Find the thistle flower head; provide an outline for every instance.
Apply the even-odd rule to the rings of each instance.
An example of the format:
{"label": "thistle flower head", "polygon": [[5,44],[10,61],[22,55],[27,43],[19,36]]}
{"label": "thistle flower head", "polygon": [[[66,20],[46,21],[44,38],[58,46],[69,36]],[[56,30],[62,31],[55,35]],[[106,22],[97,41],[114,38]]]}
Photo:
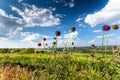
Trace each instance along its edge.
{"label": "thistle flower head", "polygon": [[109,31],[111,27],[108,25],[104,25],[102,28],[103,31]]}
{"label": "thistle flower head", "polygon": [[113,30],[117,30],[119,28],[117,24],[113,24],[112,27]]}
{"label": "thistle flower head", "polygon": [[94,54],[90,54],[91,57],[94,57]]}
{"label": "thistle flower head", "polygon": [[47,42],[46,45],[47,46],[48,46]]}
{"label": "thistle flower head", "polygon": [[72,42],[72,45],[74,45],[74,42]]}
{"label": "thistle flower head", "polygon": [[93,44],[90,45],[92,46],[90,47],[95,48],[95,45]]}
{"label": "thistle flower head", "polygon": [[43,44],[39,43],[36,45],[40,46]]}
{"label": "thistle flower head", "polygon": [[60,36],[61,32],[58,30],[55,32],[56,36]]}
{"label": "thistle flower head", "polygon": [[74,28],[73,26],[71,29],[71,32],[75,32],[76,30],[75,26]]}
{"label": "thistle flower head", "polygon": [[46,38],[43,38],[43,41],[46,41]]}
{"label": "thistle flower head", "polygon": [[117,49],[117,46],[112,46],[113,49]]}
{"label": "thistle flower head", "polygon": [[56,40],[56,37],[54,37],[54,40]]}
{"label": "thistle flower head", "polygon": [[53,41],[52,44],[53,46],[57,44],[56,41]]}

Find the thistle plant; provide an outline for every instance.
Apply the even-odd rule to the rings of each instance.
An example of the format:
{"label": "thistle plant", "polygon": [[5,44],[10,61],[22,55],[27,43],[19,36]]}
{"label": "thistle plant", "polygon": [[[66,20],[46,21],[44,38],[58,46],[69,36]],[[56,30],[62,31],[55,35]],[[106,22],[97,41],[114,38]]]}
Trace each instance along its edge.
{"label": "thistle plant", "polygon": [[[117,30],[119,28],[117,24],[114,24],[112,25],[112,29],[106,40],[105,49],[105,54],[106,56],[107,46],[107,45],[109,41],[111,36],[112,36],[113,30]],[[102,48],[104,44],[104,31],[109,31],[111,28],[109,25],[104,25],[102,28],[103,32],[102,43]]]}
{"label": "thistle plant", "polygon": [[[108,25],[104,25],[102,28],[102,32],[103,30],[102,35],[102,49],[104,45],[104,32],[107,31],[108,31],[112,28]],[[106,49],[107,43],[105,46],[105,56],[106,54]],[[108,42],[108,41],[109,40],[105,41]]]}
{"label": "thistle plant", "polygon": [[58,29],[55,33],[56,37],[54,38],[56,41],[56,47],[57,49],[58,40],[58,36],[62,35],[61,34],[61,33]]}
{"label": "thistle plant", "polygon": [[46,42],[46,38],[43,38],[43,46],[45,50],[46,43],[44,42]]}
{"label": "thistle plant", "polygon": [[93,44],[91,44],[91,46],[94,50],[95,55],[97,53],[96,48],[97,47]]}
{"label": "thistle plant", "polygon": [[[70,39],[71,34],[69,34],[65,44],[64,50],[66,50],[66,47],[68,43],[69,37]],[[70,33],[77,31],[76,30],[76,28],[74,27],[72,27]]]}

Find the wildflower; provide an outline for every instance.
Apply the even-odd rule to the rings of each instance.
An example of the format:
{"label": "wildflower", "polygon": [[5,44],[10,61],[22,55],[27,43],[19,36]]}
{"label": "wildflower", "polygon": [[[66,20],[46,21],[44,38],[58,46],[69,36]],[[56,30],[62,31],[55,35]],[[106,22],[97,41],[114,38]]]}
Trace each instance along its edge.
{"label": "wildflower", "polygon": [[76,28],[74,27],[72,27],[71,30],[71,32],[75,32]]}
{"label": "wildflower", "polygon": [[56,40],[56,37],[54,37],[54,40]]}
{"label": "wildflower", "polygon": [[53,41],[52,45],[56,45],[57,44],[56,41]]}
{"label": "wildflower", "polygon": [[74,42],[72,42],[72,45],[74,45]]}
{"label": "wildflower", "polygon": [[38,43],[38,46],[41,46],[41,43]]}
{"label": "wildflower", "polygon": [[112,25],[112,29],[115,30],[117,30],[119,28],[117,24],[113,24],[115,25]]}
{"label": "wildflower", "polygon": [[61,32],[58,30],[55,32],[56,36],[60,36]]}
{"label": "wildflower", "polygon": [[92,46],[90,47],[95,48],[95,45],[93,44],[90,45]]}
{"label": "wildflower", "polygon": [[46,38],[43,38],[43,41],[46,41]]}
{"label": "wildflower", "polygon": [[107,31],[110,30],[111,27],[108,25],[104,25],[102,28],[103,31]]}
{"label": "wildflower", "polygon": [[117,46],[112,46],[113,49],[117,49]]}
{"label": "wildflower", "polygon": [[46,45],[47,46],[48,46],[47,42]]}
{"label": "wildflower", "polygon": [[94,54],[89,55],[92,57],[94,57]]}

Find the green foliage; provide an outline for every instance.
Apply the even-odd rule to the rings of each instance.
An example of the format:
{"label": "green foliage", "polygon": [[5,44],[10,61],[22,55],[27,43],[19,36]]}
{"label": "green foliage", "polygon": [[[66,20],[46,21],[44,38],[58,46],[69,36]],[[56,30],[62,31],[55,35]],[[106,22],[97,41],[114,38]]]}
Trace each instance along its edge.
{"label": "green foliage", "polygon": [[[4,54],[1,56],[0,57],[0,63],[4,65],[8,66],[8,63],[13,65],[20,65],[20,67],[26,67],[32,72],[32,76],[31,79],[33,78],[38,80],[43,78],[47,80],[66,80],[119,80],[120,78],[120,62],[116,60],[116,57],[106,56],[108,57],[100,57],[103,55],[99,54],[95,55],[95,57],[92,57],[88,54],[80,54],[76,53],[70,54],[50,54],[44,53],[46,54],[23,54]],[[36,55],[36,60],[35,58]]]}

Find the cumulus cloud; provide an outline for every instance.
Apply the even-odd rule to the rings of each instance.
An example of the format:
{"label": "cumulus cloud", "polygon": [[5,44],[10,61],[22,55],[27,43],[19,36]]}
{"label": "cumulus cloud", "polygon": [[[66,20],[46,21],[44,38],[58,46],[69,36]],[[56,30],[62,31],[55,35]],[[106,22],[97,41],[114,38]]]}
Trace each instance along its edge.
{"label": "cumulus cloud", "polygon": [[56,9],[52,8],[39,8],[34,5],[23,4],[24,9],[23,10],[13,6],[10,6],[12,10],[16,12],[19,16],[16,16],[18,17],[11,15],[13,14],[7,14],[6,11],[5,11],[2,9],[0,9],[0,37],[7,38],[5,37],[9,38],[12,38],[17,36],[20,35],[20,34],[23,30],[24,27],[30,27],[39,26],[46,27],[58,25],[60,24],[60,19],[57,17],[53,15],[53,11]]}
{"label": "cumulus cloud", "polygon": [[76,19],[76,22],[79,22],[85,18],[78,17],[80,18]]}
{"label": "cumulus cloud", "polygon": [[8,37],[6,38],[10,37],[9,38],[12,36],[16,36],[23,28],[21,27],[22,25],[15,22],[16,19],[17,21],[17,18],[11,15],[6,14],[6,12],[4,10],[0,9],[0,37]]}
{"label": "cumulus cloud", "polygon": [[70,1],[64,0],[56,0],[53,2],[58,3],[63,3],[64,6],[67,6],[71,8],[75,6],[74,0],[68,0]]}
{"label": "cumulus cloud", "polygon": [[40,36],[39,34],[30,34],[26,35],[26,37],[21,41],[30,41],[31,42],[38,39]]}
{"label": "cumulus cloud", "polygon": [[109,0],[109,1],[106,6],[99,11],[92,14],[88,14],[85,19],[84,21],[93,27],[99,24],[112,24],[116,23],[120,24],[120,16],[119,18],[120,10],[120,4],[119,6],[120,2],[119,0]]}
{"label": "cumulus cloud", "polygon": [[67,39],[65,38],[73,39],[77,37],[78,33],[77,31],[74,32],[66,34],[64,34],[64,38]]}
{"label": "cumulus cloud", "polygon": [[45,27],[46,25],[46,27],[58,25],[60,24],[60,19],[53,15],[53,9],[41,8],[39,8],[34,5],[32,5],[24,4],[25,8],[26,9],[22,10],[16,7],[12,6],[11,5],[11,9],[17,13],[21,18],[18,20],[17,21],[20,25],[21,23],[28,27],[32,27],[37,26]]}
{"label": "cumulus cloud", "polygon": [[97,33],[99,33],[103,31],[101,30],[95,30],[92,32]]}
{"label": "cumulus cloud", "polygon": [[24,0],[18,0],[18,2],[22,2]]}

